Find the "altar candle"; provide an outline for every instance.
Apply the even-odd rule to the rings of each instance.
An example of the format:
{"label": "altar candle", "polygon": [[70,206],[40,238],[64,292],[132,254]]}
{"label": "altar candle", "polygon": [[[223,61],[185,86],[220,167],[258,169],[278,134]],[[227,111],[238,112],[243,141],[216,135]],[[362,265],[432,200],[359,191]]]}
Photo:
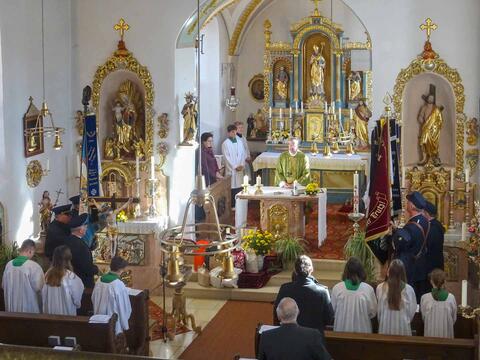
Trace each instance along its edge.
{"label": "altar candle", "polygon": [[261,177],[258,175],[256,178],[256,185],[261,185]]}
{"label": "altar candle", "polygon": [[243,181],[243,185],[248,185],[248,181],[249,181],[248,175],[244,175]]}
{"label": "altar candle", "polygon": [[470,169],[468,168],[466,168],[465,173],[466,190],[466,192],[469,192],[469,185]]}
{"label": "altar candle", "polygon": [[298,101],[296,101],[295,104],[295,113],[298,114]]}
{"label": "altar candle", "polygon": [[452,167],[450,175],[450,190],[453,191],[454,189],[454,170]]}
{"label": "altar candle", "polygon": [[49,159],[47,157],[46,166],[46,170],[49,171],[50,169],[49,163]]}
{"label": "altar candle", "polygon": [[272,118],[272,107],[269,107],[269,118]]}
{"label": "altar candle", "polygon": [[301,103],[301,112],[303,115],[304,109],[303,101],[299,102]]}
{"label": "altar candle", "polygon": [[139,179],[140,178],[139,173],[139,158],[137,155],[136,160],[136,179]]}
{"label": "altar candle", "polygon": [[402,179],[401,186],[402,188],[406,188],[405,183],[406,183],[405,179],[406,181],[406,170],[404,166],[402,166]]}
{"label": "altar candle", "polygon": [[352,121],[353,117],[353,109],[350,109],[350,118]]}
{"label": "altar candle", "polygon": [[335,103],[333,100],[331,104],[332,112],[333,113],[335,113]]}
{"label": "altar candle", "polygon": [[359,175],[357,171],[354,174],[354,186],[353,191],[354,199],[354,213],[358,213],[359,211]]}
{"label": "altar candle", "polygon": [[324,112],[328,112],[328,104],[326,100],[324,103]]}
{"label": "altar candle", "polygon": [[283,114],[282,108],[280,108],[280,120],[282,120]]}
{"label": "altar candle", "polygon": [[155,171],[154,156],[151,156],[151,179],[155,179]]}
{"label": "altar candle", "polygon": [[461,305],[462,307],[466,307],[467,305],[467,292],[468,284],[467,280],[462,280],[462,284],[461,299]]}
{"label": "altar candle", "polygon": [[289,112],[289,118],[292,118],[292,108],[290,105]]}
{"label": "altar candle", "polygon": [[465,222],[462,223],[461,232],[461,241],[465,241],[466,240],[467,226]]}

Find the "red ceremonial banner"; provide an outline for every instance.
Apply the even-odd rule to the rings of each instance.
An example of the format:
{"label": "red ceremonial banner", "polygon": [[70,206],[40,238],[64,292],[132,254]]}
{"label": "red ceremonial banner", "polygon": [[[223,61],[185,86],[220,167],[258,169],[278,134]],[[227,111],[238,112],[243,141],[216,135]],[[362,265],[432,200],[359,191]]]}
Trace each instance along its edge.
{"label": "red ceremonial banner", "polygon": [[390,228],[391,214],[390,203],[391,205],[391,194],[390,171],[389,163],[390,159],[390,139],[389,122],[384,119],[380,119],[381,131],[379,138],[378,151],[371,160],[377,162],[375,165],[375,173],[370,184],[369,192],[370,200],[366,223],[366,228],[365,241],[377,239],[387,234]]}

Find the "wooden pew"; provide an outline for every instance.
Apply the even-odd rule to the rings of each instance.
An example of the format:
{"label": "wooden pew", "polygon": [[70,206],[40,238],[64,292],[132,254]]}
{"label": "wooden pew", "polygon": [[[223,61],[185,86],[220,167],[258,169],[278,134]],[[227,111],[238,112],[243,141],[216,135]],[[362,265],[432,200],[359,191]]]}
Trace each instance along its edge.
{"label": "wooden pew", "polygon": [[[129,347],[131,354],[149,356],[149,344],[150,340],[149,331],[149,309],[148,305],[149,299],[149,290],[147,289],[135,296],[130,295],[130,300],[132,308],[132,313],[129,322],[129,329],[126,333],[127,346]],[[87,288],[84,292],[82,299],[82,306],[79,310],[78,314],[90,316],[93,312],[93,306],[91,298],[92,290]]]}
{"label": "wooden pew", "polygon": [[87,351],[107,353],[116,353],[117,351],[115,344],[115,326],[117,319],[117,314],[113,315],[108,323],[97,324],[89,323],[89,317],[79,316],[74,316],[52,315],[24,313],[0,312],[0,343],[16,345],[23,345],[43,347],[49,347],[48,340],[49,336],[57,335],[63,338],[67,336],[75,337],[82,350]]}

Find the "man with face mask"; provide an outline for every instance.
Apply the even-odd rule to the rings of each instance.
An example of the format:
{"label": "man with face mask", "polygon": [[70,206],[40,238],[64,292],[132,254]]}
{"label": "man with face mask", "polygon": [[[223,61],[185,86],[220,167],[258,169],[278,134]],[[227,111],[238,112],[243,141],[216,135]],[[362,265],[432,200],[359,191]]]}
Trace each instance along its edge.
{"label": "man with face mask", "polygon": [[309,159],[303,152],[298,149],[299,141],[297,138],[290,138],[288,142],[288,151],[282,153],[279,158],[276,169],[275,184],[281,187],[292,188],[295,180],[300,184],[306,186],[310,181],[310,176]]}

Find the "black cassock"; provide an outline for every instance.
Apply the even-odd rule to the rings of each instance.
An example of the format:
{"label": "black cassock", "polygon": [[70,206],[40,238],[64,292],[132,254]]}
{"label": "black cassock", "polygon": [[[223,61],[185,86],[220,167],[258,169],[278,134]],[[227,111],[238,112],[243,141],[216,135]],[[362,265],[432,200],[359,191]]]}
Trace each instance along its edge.
{"label": "black cassock", "polygon": [[70,248],[72,255],[72,264],[74,272],[82,281],[86,289],[87,288],[93,288],[95,284],[94,281],[94,277],[98,272],[98,267],[93,263],[93,259],[92,254],[86,243],[80,238],[72,234],[66,240],[66,245]]}

